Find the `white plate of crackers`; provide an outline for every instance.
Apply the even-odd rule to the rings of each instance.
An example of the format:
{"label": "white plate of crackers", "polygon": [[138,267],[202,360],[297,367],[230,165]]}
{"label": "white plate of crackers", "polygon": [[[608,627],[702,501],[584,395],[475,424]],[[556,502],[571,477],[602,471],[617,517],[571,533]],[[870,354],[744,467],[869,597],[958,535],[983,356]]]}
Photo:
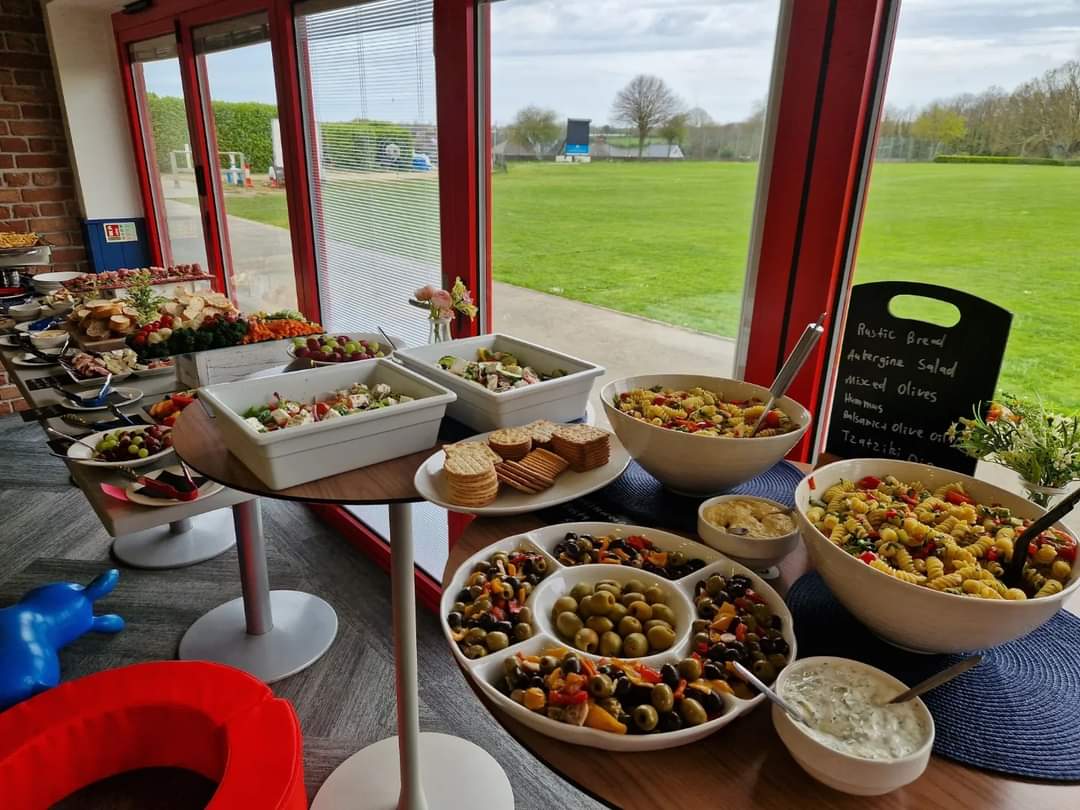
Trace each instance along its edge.
{"label": "white plate of crackers", "polygon": [[502,516],[532,512],[567,502],[600,489],[618,478],[630,463],[630,456],[613,433],[585,424],[562,424],[539,420],[526,426],[500,429],[449,445],[431,456],[419,468],[414,479],[415,488],[425,499],[449,510],[484,516]]}

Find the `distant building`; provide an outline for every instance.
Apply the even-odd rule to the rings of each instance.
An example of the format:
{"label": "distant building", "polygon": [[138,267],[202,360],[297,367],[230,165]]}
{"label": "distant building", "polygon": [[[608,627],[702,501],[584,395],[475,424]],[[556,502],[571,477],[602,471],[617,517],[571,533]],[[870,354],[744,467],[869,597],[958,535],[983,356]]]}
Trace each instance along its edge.
{"label": "distant building", "polygon": [[[638,159],[638,148],[634,146],[625,147],[609,144],[604,140],[599,139],[592,144],[591,154],[596,159]],[[684,159],[685,156],[679,144],[647,143],[641,155],[642,159],[679,160]]]}

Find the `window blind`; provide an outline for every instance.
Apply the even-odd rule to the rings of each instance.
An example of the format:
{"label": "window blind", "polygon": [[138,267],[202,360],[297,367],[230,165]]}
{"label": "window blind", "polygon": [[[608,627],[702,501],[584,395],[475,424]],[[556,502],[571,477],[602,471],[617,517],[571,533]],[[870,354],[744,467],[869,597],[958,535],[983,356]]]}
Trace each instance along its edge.
{"label": "window blind", "polygon": [[314,0],[296,5],[296,30],[319,279],[323,321],[331,331],[372,330],[379,326],[415,345],[428,339],[424,314],[406,302],[416,289],[426,284],[441,286],[437,134],[432,0],[376,0],[352,6],[329,0]]}
{"label": "window blind", "polygon": [[229,50],[269,40],[270,36],[267,15],[263,12],[210,24],[194,29],[193,40],[196,53],[203,54]]}
{"label": "window blind", "polygon": [[130,58],[132,62],[148,62],[176,58],[178,53],[176,40],[174,34],[170,33],[162,36],[133,43],[129,47]]}

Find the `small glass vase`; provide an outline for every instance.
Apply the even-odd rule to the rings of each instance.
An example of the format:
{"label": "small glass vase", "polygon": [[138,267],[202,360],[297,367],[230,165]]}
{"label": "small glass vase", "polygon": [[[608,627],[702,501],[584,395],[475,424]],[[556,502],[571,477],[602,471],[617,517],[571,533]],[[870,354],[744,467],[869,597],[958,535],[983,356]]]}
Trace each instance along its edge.
{"label": "small glass vase", "polygon": [[1027,498],[1044,509],[1049,509],[1054,499],[1063,495],[1066,493],[1066,489],[1059,487],[1051,487],[1033,484],[1024,480],[1023,485],[1027,492]]}
{"label": "small glass vase", "polygon": [[429,334],[428,343],[433,344],[452,340],[451,329],[450,327],[452,318],[437,318],[435,319],[429,319]]}

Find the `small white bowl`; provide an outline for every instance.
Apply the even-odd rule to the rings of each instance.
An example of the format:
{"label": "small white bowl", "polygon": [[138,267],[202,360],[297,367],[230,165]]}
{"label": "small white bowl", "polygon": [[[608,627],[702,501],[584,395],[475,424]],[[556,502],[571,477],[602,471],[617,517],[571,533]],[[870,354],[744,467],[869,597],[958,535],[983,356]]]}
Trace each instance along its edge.
{"label": "small white bowl", "polygon": [[65,314],[73,309],[73,301],[69,300],[60,300],[51,305],[42,305],[42,314],[54,317]]}
{"label": "small white bowl", "polygon": [[[790,754],[807,773],[824,784],[837,790],[854,795],[880,795],[893,791],[918,779],[926,769],[931,754],[935,733],[933,717],[920,698],[914,698],[912,702],[921,716],[928,733],[926,740],[915,752],[904,757],[888,760],[877,760],[858,757],[834,750],[807,733],[800,724],[792,720],[779,706],[773,705],[771,710],[774,727]],[[773,688],[783,696],[783,685],[792,675],[805,667],[823,663],[841,664],[862,670],[895,687],[897,693],[907,689],[907,685],[885,672],[855,660],[823,656],[797,660],[783,669]]]}
{"label": "small white bowl", "polygon": [[69,338],[69,334],[66,330],[52,329],[36,332],[31,332],[31,342],[36,348],[40,349],[53,348],[62,345]]}
{"label": "small white bowl", "polygon": [[39,315],[42,309],[40,304],[35,301],[25,303],[16,305],[9,307],[9,314],[18,322],[30,321],[36,319]]}
{"label": "small white bowl", "polygon": [[[783,504],[761,497],[731,494],[719,496],[706,500],[699,506],[697,528],[699,536],[706,544],[756,571],[760,572],[776,565],[799,545],[800,534],[793,510]],[[734,534],[707,521],[705,515],[707,509],[721,503],[736,500],[759,501],[790,514],[793,525],[792,531],[780,536],[768,538],[755,538]]]}

